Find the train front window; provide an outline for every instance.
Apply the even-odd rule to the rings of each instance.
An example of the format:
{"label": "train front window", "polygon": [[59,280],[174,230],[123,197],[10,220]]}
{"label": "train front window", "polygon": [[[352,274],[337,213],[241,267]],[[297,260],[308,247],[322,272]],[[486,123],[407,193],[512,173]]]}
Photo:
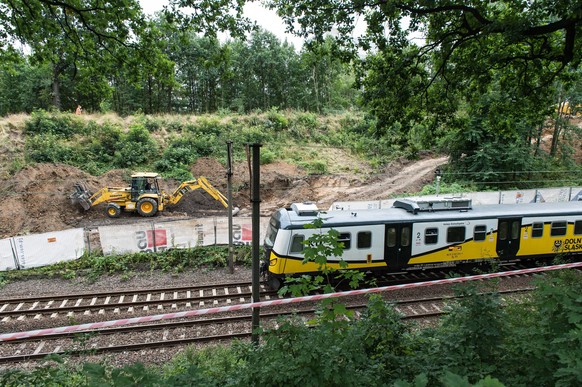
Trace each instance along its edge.
{"label": "train front window", "polygon": [[274,220],[272,219],[269,224],[266,235],[265,240],[265,245],[268,247],[273,247],[279,228]]}
{"label": "train front window", "polygon": [[567,226],[567,222],[563,221],[558,221],[556,222],[552,222],[551,227],[551,236],[562,236],[566,235]]}
{"label": "train front window", "polygon": [[303,235],[298,234],[293,236],[291,245],[290,249],[290,253],[301,253],[303,252],[305,236]]}

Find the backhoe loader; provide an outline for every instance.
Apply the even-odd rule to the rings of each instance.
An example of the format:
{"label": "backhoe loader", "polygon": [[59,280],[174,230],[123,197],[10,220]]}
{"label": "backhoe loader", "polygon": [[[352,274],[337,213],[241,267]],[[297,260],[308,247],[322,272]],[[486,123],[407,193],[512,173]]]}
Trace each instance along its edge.
{"label": "backhoe loader", "polygon": [[[74,205],[80,205],[85,211],[101,203],[107,203],[105,210],[107,215],[112,218],[118,218],[123,210],[129,212],[136,212],[143,217],[150,217],[165,209],[167,205],[177,204],[187,192],[202,188],[227,209],[229,204],[226,197],[209,183],[205,176],[194,180],[182,182],[178,188],[170,195],[159,188],[160,175],[152,172],[142,172],[131,175],[131,187],[105,187],[94,193],[90,192],[82,183],[75,183],[75,192],[69,196]],[[233,207],[233,216],[238,213],[240,209]]]}

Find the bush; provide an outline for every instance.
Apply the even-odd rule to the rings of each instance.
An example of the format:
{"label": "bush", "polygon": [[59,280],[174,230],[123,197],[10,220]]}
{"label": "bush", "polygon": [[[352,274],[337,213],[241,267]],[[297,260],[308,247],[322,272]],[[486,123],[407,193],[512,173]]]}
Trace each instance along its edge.
{"label": "bush", "polygon": [[105,163],[110,163],[113,159],[116,151],[122,148],[123,144],[122,140],[123,136],[122,129],[118,126],[107,123],[100,126],[93,122],[92,121],[89,125],[92,136],[91,142],[87,149],[94,157],[94,159]]}
{"label": "bush", "polygon": [[275,109],[271,109],[267,114],[267,121],[266,126],[273,129],[278,130],[286,129],[289,125],[289,121],[284,115],[280,113]]}
{"label": "bush", "polygon": [[57,113],[48,113],[45,111],[40,110],[32,113],[30,119],[25,122],[25,134],[32,135],[43,135],[50,134],[62,137],[70,137],[75,134],[83,134],[87,132],[83,122],[73,115]]}
{"label": "bush", "polygon": [[304,168],[310,174],[323,174],[327,173],[327,165],[326,161],[322,160],[311,160],[313,161],[301,162],[300,161],[300,166]]}
{"label": "bush", "polygon": [[267,149],[263,149],[260,154],[260,163],[261,165],[268,164],[272,163],[276,158],[276,153],[272,151]]}
{"label": "bush", "polygon": [[143,164],[156,158],[157,156],[158,149],[157,145],[147,130],[141,125],[134,125],[126,135],[122,137],[121,143],[121,147],[115,155],[115,164],[120,167],[124,168],[128,167],[132,167]]}
{"label": "bush", "polygon": [[50,162],[57,163],[66,163],[74,161],[76,149],[63,144],[59,136],[50,133],[48,134],[43,134],[35,135],[26,139],[25,146],[25,154],[26,160],[41,163],[46,163]]}

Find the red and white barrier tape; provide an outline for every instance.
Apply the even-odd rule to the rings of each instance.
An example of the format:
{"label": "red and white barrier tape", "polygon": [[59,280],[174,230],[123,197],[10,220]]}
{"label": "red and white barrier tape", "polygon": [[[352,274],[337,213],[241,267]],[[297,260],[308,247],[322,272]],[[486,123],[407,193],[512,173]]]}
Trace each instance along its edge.
{"label": "red and white barrier tape", "polygon": [[574,263],[496,273],[478,275],[397,285],[341,292],[266,301],[203,309],[156,315],[77,325],[20,332],[1,334],[0,341],[9,341],[24,338],[47,336],[53,334],[88,331],[100,328],[115,327],[134,324],[195,316],[235,311],[254,308],[314,301],[331,298],[335,298],[374,293],[403,289],[464,282],[522,274],[529,274],[539,272],[582,267],[582,262]]}

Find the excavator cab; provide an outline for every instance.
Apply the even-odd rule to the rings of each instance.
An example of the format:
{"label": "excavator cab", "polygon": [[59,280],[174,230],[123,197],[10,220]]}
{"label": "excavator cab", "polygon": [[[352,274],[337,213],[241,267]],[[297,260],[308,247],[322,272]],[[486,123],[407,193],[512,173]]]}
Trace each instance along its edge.
{"label": "excavator cab", "polygon": [[150,194],[154,194],[159,196],[161,193],[158,182],[159,178],[160,178],[158,174],[152,173],[140,173],[132,175],[131,186],[131,201],[137,202],[142,195],[147,193]]}

